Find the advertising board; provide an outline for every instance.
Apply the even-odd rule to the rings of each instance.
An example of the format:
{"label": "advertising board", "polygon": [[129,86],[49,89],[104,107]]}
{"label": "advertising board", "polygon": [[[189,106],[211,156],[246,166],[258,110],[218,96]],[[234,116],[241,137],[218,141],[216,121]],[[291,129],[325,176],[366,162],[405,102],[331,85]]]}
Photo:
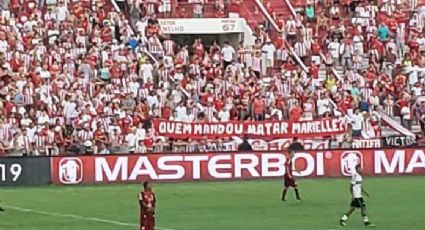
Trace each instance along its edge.
{"label": "advertising board", "polygon": [[195,19],[174,18],[170,19],[159,19],[159,23],[164,34],[216,34],[239,33],[243,33],[243,19],[237,18],[207,18]]}
{"label": "advertising board", "polygon": [[50,159],[41,157],[29,157],[27,158],[0,158],[0,186],[11,186],[26,185],[30,186],[39,185],[46,185],[50,184],[51,179],[50,170]]}
{"label": "advertising board", "polygon": [[[281,178],[285,173],[284,163],[287,157],[281,152],[252,152],[244,153],[221,152],[217,153],[169,154],[94,156],[68,157],[54,157],[51,162],[52,172],[52,184],[98,184],[121,183],[138,183],[146,180],[157,181],[200,181],[254,179],[269,178]],[[393,149],[361,150],[311,151],[297,152],[294,157],[296,171],[294,175],[298,177],[333,177],[350,176],[355,166],[360,163],[366,176],[417,175],[425,175],[425,156],[424,149]]]}

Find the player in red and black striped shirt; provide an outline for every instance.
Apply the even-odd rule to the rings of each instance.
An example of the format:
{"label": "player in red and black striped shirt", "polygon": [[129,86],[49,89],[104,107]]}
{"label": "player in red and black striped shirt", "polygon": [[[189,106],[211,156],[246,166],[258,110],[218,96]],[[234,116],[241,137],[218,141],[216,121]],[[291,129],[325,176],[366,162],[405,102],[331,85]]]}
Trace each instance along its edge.
{"label": "player in red and black striped shirt", "polygon": [[298,184],[297,184],[295,179],[293,176],[293,160],[294,152],[295,151],[291,150],[289,151],[289,155],[285,163],[285,167],[284,184],[284,188],[282,194],[282,201],[286,201],[286,196],[288,188],[292,187],[294,189],[297,201],[301,201],[300,193],[298,188]]}

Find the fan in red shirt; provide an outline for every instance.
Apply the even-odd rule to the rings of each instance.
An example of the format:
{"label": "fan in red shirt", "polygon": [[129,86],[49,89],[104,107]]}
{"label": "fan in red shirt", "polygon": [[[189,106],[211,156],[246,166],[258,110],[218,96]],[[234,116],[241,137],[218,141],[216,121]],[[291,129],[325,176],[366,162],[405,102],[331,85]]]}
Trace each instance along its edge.
{"label": "fan in red shirt", "polygon": [[319,65],[312,65],[309,69],[309,73],[313,78],[314,79],[318,79],[319,77]]}
{"label": "fan in red shirt", "polygon": [[147,180],[143,185],[144,189],[145,190],[139,193],[140,215],[140,230],[154,230],[155,228],[155,215],[156,199],[150,183]]}
{"label": "fan in red shirt", "polygon": [[407,44],[409,48],[409,50],[411,54],[411,55],[416,57],[419,52],[419,48],[420,46],[418,42],[416,40],[416,36],[414,36],[413,39],[409,40]]}

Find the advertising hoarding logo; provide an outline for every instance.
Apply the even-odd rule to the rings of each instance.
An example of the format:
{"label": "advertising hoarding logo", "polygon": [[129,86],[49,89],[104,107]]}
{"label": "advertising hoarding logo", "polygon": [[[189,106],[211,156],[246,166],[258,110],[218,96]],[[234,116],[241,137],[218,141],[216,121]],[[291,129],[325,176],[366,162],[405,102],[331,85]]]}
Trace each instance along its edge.
{"label": "advertising hoarding logo", "polygon": [[59,179],[62,184],[77,184],[82,182],[83,178],[83,165],[82,161],[78,158],[64,158],[59,161]]}
{"label": "advertising hoarding logo", "polygon": [[[134,183],[148,180],[159,181],[200,181],[246,179],[263,178],[280,178],[285,174],[284,163],[286,159],[284,153],[280,152],[229,152],[182,154],[156,154],[136,155],[132,154],[122,155],[71,157],[51,157],[51,181],[55,184],[61,185],[82,184]],[[416,149],[409,148],[403,149],[354,150],[314,151],[305,151],[295,154],[294,163],[297,172],[293,172],[295,177],[332,177],[351,176],[356,165],[361,164],[365,176],[390,175],[425,175],[425,157],[423,149]]]}
{"label": "advertising hoarding logo", "polygon": [[355,168],[359,163],[363,168],[363,156],[361,152],[357,151],[346,151],[341,154],[340,163],[341,167],[341,171],[342,175],[346,176],[350,176],[355,172]]}

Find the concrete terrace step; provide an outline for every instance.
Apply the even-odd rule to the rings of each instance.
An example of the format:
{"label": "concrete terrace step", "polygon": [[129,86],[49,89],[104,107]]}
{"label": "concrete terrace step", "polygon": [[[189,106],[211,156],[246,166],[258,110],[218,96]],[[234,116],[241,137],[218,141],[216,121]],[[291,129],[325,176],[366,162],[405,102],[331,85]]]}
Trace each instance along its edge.
{"label": "concrete terrace step", "polygon": [[281,15],[284,19],[289,19],[289,18],[292,14],[288,6],[284,0],[270,0],[270,4],[272,8],[276,15],[277,16]]}
{"label": "concrete terrace step", "polygon": [[256,12],[257,6],[254,0],[245,0],[240,7],[241,7],[240,14],[241,17],[246,19],[249,26],[253,29],[260,23],[261,23],[264,21],[264,17],[262,14],[260,10],[259,9],[257,14]]}

